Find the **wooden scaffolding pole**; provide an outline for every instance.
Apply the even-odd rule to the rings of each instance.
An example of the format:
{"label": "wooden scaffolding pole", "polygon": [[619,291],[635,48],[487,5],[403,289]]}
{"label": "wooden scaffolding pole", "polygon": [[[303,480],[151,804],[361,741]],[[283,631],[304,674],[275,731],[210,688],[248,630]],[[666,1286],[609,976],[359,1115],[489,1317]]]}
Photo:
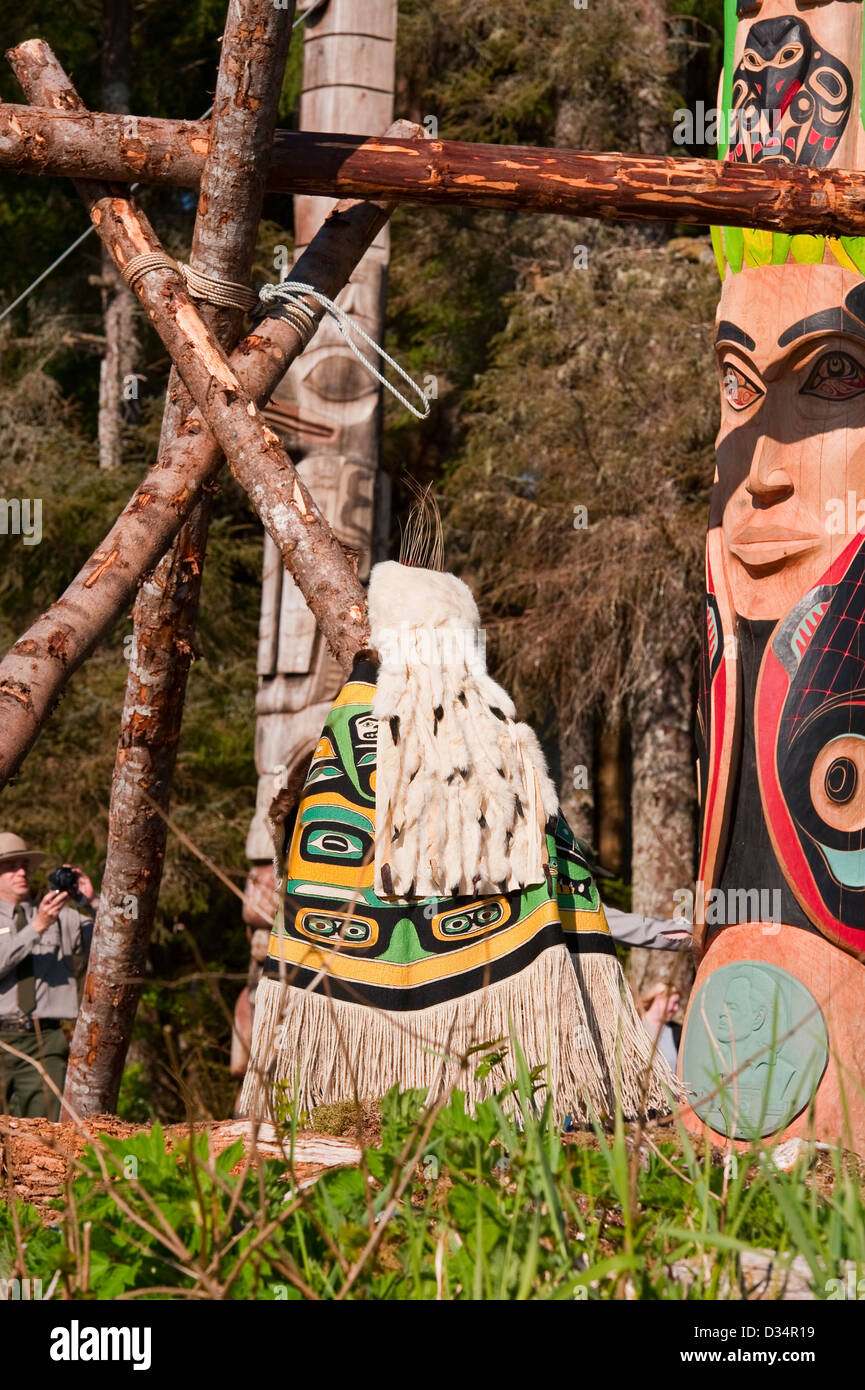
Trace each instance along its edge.
{"label": "wooden scaffolding pole", "polygon": [[[133,639],[109,809],[106,865],[82,1000],[71,1045],[63,1100],[83,1116],[114,1111],[145,973],[161,883],[167,830],[154,804],[168,811],[193,644],[213,495],[207,488],[167,553],[139,591],[133,612]],[[250,274],[264,193],[264,182],[292,29],[295,6],[262,8],[251,0],[231,0],[222,44],[209,151],[204,169],[190,255],[193,270],[219,280],[245,284]],[[163,445],[175,438],[194,406],[174,367],[169,380],[162,431]],[[199,312],[225,350],[233,349],[241,333],[241,310],[204,304]]]}

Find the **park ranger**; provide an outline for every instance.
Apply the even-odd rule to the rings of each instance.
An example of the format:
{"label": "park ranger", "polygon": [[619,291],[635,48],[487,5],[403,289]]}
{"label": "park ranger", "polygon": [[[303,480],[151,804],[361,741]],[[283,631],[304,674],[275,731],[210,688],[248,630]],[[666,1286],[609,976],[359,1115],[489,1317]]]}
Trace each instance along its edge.
{"label": "park ranger", "polygon": [[89,876],[77,868],[80,911],[68,903],[69,893],[50,889],[37,904],[30,894],[30,870],[46,858],[43,852],[29,850],[24,840],[12,833],[0,833],[0,1111],[20,1116],[43,1116],[55,1120],[59,1113],[59,1097],[46,1082],[46,1077],[62,1093],[69,1043],[63,1025],[78,1013],[76,969],[86,955],[92,931],[92,912],[97,902]]}

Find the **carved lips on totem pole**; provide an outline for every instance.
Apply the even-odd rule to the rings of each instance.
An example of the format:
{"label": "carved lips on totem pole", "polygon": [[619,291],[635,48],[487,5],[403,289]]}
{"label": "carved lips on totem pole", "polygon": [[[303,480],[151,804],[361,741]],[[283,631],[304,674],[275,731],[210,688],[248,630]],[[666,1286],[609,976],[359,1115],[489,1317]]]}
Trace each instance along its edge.
{"label": "carved lips on totem pole", "polygon": [[[713,236],[725,278],[715,327],[722,413],[707,548],[707,590],[698,732],[702,836],[695,933],[703,953],[685,1026],[680,1067],[694,1107],[686,1122],[725,1141],[812,1134],[865,1152],[865,291],[863,242],[726,230]],[[728,34],[729,104],[743,119],[732,125],[731,159],[861,167],[863,149],[860,104],[862,16],[861,0],[836,0],[821,6],[768,0],[740,5],[736,35]]]}

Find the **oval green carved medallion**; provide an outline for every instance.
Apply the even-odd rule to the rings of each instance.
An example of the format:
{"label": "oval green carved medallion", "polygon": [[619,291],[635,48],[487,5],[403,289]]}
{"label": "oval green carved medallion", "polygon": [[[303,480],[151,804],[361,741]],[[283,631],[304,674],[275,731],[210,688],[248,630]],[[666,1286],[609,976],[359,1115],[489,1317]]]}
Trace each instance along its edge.
{"label": "oval green carved medallion", "polygon": [[682,1073],[693,1109],[714,1130],[739,1140],[767,1136],[786,1126],[809,1104],[828,1062],[828,1040],[824,1017],[814,997],[796,977],[776,966],[756,961],[744,961],[720,967],[704,981],[694,997],[682,1046]]}

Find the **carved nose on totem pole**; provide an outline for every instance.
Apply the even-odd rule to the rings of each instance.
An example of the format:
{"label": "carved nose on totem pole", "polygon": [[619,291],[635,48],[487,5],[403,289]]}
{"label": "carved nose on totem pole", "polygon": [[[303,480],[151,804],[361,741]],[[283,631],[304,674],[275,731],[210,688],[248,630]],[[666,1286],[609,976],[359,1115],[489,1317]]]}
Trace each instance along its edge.
{"label": "carved nose on totem pole", "polygon": [[784,465],[783,449],[776,447],[774,442],[763,435],[759,440],[754,452],[754,457],[746,485],[746,492],[758,502],[769,505],[773,502],[782,500],[791,495],[794,490],[794,484]]}
{"label": "carved nose on totem pole", "polygon": [[[865,524],[854,502],[865,494],[865,239],[775,236],[727,228],[714,239],[725,269],[717,345],[724,380],[716,491],[707,544],[707,582],[700,712],[702,836],[695,935],[703,951],[684,1027],[679,1069],[690,1101],[684,1124],[722,1146],[802,1136],[865,1151],[865,608]],[[863,6],[831,5],[802,11],[792,0],[765,0],[761,5],[739,5],[727,34],[727,98],[733,117],[755,107],[755,73],[779,72],[760,105],[768,134],[731,126],[730,160],[757,163],[768,157],[815,168],[862,168],[865,151],[860,96],[863,44]],[[796,21],[796,88],[788,101],[784,49]]]}

